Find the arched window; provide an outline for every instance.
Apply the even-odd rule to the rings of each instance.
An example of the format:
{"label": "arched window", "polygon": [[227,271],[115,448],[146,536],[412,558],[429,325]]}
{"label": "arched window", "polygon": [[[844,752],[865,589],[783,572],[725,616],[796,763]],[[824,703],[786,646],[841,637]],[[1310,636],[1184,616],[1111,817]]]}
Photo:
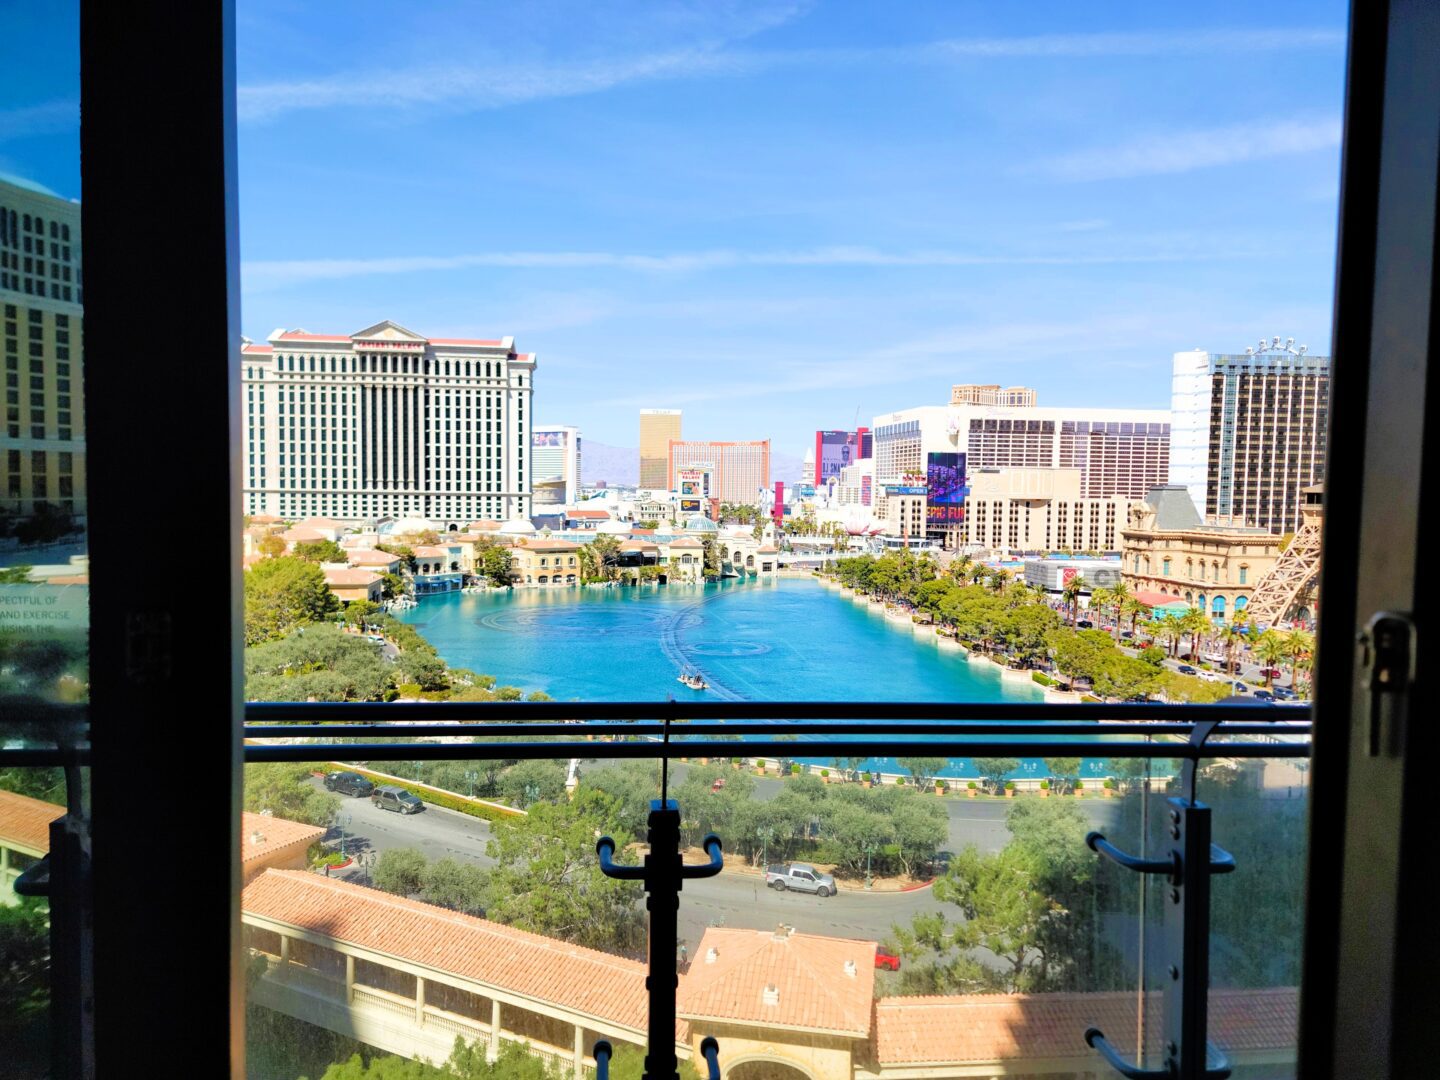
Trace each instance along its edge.
{"label": "arched window", "polygon": [[1212,600],[1212,616],[1219,618],[1223,618],[1225,613],[1226,603],[1224,596],[1215,596]]}
{"label": "arched window", "polygon": [[1185,599],[1187,603],[1193,605],[1193,596],[1191,592],[1187,590],[1185,594]]}
{"label": "arched window", "polygon": [[1248,597],[1241,595],[1236,598],[1235,603],[1235,610],[1237,614],[1248,605]]}
{"label": "arched window", "polygon": [[1186,573],[1187,579],[1193,579],[1194,575],[1193,560],[1187,558],[1186,563]]}

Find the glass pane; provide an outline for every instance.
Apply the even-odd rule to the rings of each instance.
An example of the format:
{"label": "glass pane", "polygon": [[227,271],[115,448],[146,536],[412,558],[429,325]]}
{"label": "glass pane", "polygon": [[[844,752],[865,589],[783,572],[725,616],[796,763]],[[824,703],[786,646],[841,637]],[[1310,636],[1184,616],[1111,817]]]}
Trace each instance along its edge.
{"label": "glass pane", "polygon": [[22,1078],[49,1076],[50,1064],[50,912],[47,898],[23,894],[26,885],[16,883],[26,871],[33,871],[50,850],[50,824],[66,813],[66,784],[61,769],[31,768],[0,768],[0,1044],[5,1047],[4,1075]]}
{"label": "glass pane", "polygon": [[58,3],[8,9],[0,42],[0,79],[5,105],[0,112],[0,347],[3,351],[5,410],[0,427],[0,701],[76,702],[88,697],[88,550],[85,538],[86,466],[79,147],[78,3]]}
{"label": "glass pane", "polygon": [[498,1055],[506,1070],[544,1067],[548,1075],[594,1074],[594,1041],[605,1037],[616,1047],[618,1068],[636,1067],[648,1014],[645,991],[646,916],[639,884],[605,879],[594,850],[597,835],[613,836],[619,862],[640,863],[649,801],[659,795],[659,769],[653,760],[581,769],[578,762],[504,759],[456,762],[367,760],[363,746],[340,745],[332,762],[247,765],[242,845],[244,942],[249,962],[248,1067],[252,1077],[318,1076],[358,1054],[367,1063],[389,1056],[446,1062],[463,1077]]}

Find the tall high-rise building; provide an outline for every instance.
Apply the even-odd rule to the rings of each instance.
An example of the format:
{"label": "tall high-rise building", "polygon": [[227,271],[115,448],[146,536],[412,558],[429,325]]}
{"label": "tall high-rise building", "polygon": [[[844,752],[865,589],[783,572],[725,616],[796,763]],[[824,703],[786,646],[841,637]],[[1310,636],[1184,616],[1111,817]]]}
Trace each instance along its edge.
{"label": "tall high-rise building", "polygon": [[722,501],[743,505],[759,505],[770,487],[770,440],[730,442],[671,440],[668,445],[669,477],[668,487],[675,488],[677,470],[709,466],[713,468],[712,496]]}
{"label": "tall high-rise building", "polygon": [[1304,487],[1323,482],[1330,397],[1330,357],[1307,355],[1305,347],[1275,338],[1241,354],[1213,354],[1200,350],[1174,353],[1172,373],[1173,445],[1171,479],[1187,488],[1197,508],[1207,521],[1254,526],[1278,534],[1300,529]]}
{"label": "tall high-rise building", "polygon": [[1080,471],[1080,497],[1097,498],[1119,495],[1140,499],[1154,486],[1169,480],[1171,417],[1167,410],[1037,406],[986,406],[965,404],[948,406],[924,406],[876,417],[873,422],[876,485],[896,484],[906,477],[926,474],[929,453],[965,452],[968,468],[1074,468]]}
{"label": "tall high-rise building", "polygon": [[952,386],[951,405],[967,404],[1006,407],[1034,407],[1037,403],[1037,392],[1033,389],[1019,386],[1003,388],[996,384],[957,384]]}
{"label": "tall high-rise building", "polygon": [[640,488],[669,489],[672,485],[672,478],[668,460],[668,447],[671,440],[680,440],[682,436],[682,411],[675,409],[641,409],[640,415],[639,473],[638,484]]}
{"label": "tall high-rise building", "polygon": [[532,429],[531,480],[534,506],[575,503],[579,500],[581,489],[581,438],[579,428],[571,426],[537,426]]}
{"label": "tall high-rise building", "polygon": [[81,207],[32,182],[0,178],[0,307],[3,311],[5,410],[3,450],[0,454],[0,511],[17,518],[48,510],[83,519],[86,509],[82,336]]}
{"label": "tall high-rise building", "polygon": [[324,516],[344,520],[415,517],[456,524],[476,519],[527,516],[531,513],[531,405],[536,356],[514,351],[513,339],[428,339],[387,320],[351,335],[312,334],[303,330],[275,331],[264,345],[244,342],[241,352],[246,424],[244,502],[248,513],[266,512],[284,517]]}

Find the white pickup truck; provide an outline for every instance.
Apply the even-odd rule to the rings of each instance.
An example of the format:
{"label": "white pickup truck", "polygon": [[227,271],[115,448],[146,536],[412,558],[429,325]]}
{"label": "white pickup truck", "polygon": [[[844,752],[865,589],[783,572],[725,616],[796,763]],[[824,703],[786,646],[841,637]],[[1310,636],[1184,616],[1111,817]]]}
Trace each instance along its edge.
{"label": "white pickup truck", "polygon": [[807,865],[801,864],[777,864],[766,867],[766,885],[778,891],[789,890],[814,893],[822,898],[833,895],[837,890],[833,877],[822,873]]}

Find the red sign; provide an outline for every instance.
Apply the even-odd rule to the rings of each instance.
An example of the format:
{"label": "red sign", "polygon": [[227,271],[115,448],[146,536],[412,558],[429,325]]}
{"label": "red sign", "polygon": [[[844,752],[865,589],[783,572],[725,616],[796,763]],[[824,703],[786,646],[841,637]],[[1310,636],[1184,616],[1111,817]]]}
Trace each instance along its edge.
{"label": "red sign", "polygon": [[1075,567],[1064,567],[1061,572],[1061,582],[1062,588],[1077,576],[1079,572]]}

